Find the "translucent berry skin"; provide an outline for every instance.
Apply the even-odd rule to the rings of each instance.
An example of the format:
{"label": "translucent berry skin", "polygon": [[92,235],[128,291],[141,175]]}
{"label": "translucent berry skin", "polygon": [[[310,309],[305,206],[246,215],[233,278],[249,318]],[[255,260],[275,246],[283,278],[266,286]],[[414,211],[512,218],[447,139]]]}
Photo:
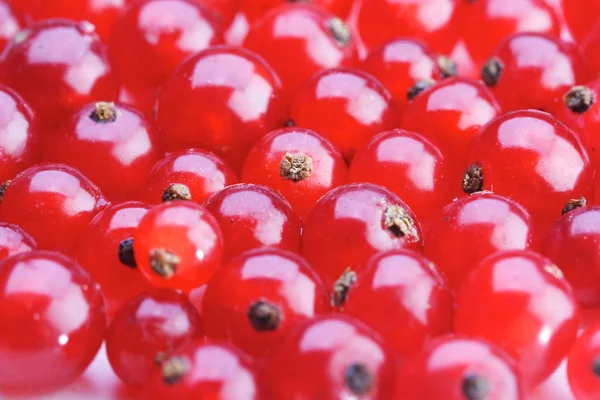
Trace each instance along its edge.
{"label": "translucent berry skin", "polygon": [[527,208],[540,235],[544,235],[549,227],[559,216],[566,202],[571,199],[584,197],[591,202],[594,197],[594,183],[593,170],[587,154],[573,131],[549,114],[532,110],[524,110],[505,114],[495,119],[482,128],[470,147],[467,159],[483,168],[483,189],[511,198]]}
{"label": "translucent berry skin", "polygon": [[[257,400],[262,399],[258,371],[252,358],[230,344],[210,341],[194,341],[180,347],[163,364],[163,371],[158,371],[151,377],[146,386],[143,397],[152,400],[159,400],[167,398],[186,399],[200,398],[205,399],[238,399]],[[183,374],[165,374],[166,365],[185,365]]]}
{"label": "translucent berry skin", "polygon": [[444,156],[431,142],[420,135],[412,132],[397,129],[376,135],[363,150],[359,151],[351,163],[350,176],[352,182],[368,182],[383,186],[403,199],[411,208],[424,225],[448,203],[452,200]]}
{"label": "translucent berry skin", "polygon": [[3,300],[0,304],[0,317],[6,324],[0,335],[0,387],[3,391],[42,392],[64,387],[81,375],[94,358],[102,343],[106,326],[104,302],[99,286],[79,265],[63,255],[45,251],[32,251],[4,259],[0,265],[0,294]]}
{"label": "translucent berry skin", "polygon": [[162,142],[152,121],[135,108],[121,103],[107,105],[114,114],[114,120],[100,120],[96,113],[97,108],[104,103],[93,103],[84,106],[59,126],[57,133],[46,139],[42,158],[46,161],[63,163],[78,169],[98,185],[106,197],[113,201],[130,200],[143,186],[153,166],[163,154]]}
{"label": "translucent berry skin", "polygon": [[562,8],[565,20],[573,37],[579,42],[583,40],[587,34],[591,31],[598,21],[597,15],[600,15],[600,4],[594,0],[571,0],[571,1],[562,1]]}
{"label": "translucent berry skin", "polygon": [[111,100],[117,98],[119,90],[119,81],[109,62],[106,48],[94,31],[94,26],[87,22],[76,22],[68,20],[49,20],[33,24],[13,41],[7,50],[0,69],[2,82],[16,90],[34,110],[47,129],[52,129],[62,120],[86,104],[96,100]]}
{"label": "translucent berry skin", "polygon": [[452,337],[448,336],[434,341],[426,345],[402,366],[396,376],[396,397],[408,400],[433,399],[461,400],[483,398],[474,396],[479,383],[486,399],[520,400],[525,399],[521,379],[514,365],[514,361],[503,351],[494,345],[478,339],[459,336]]}
{"label": "translucent berry skin", "polygon": [[120,247],[122,242],[133,237],[141,219],[151,207],[143,203],[137,202],[126,202],[113,205],[99,213],[82,232],[77,251],[76,259],[79,264],[91,274],[100,285],[107,302],[108,315],[112,317],[125,302],[153,288],[136,267],[124,264],[120,258]]}
{"label": "translucent berry skin", "polygon": [[[202,303],[202,311],[207,337],[228,341],[254,356],[265,356],[279,344],[290,330],[307,320],[330,311],[329,298],[325,287],[317,275],[303,258],[290,252],[277,249],[259,249],[244,253],[221,267],[210,281]],[[262,301],[272,307],[274,322],[267,327],[252,310]]]}
{"label": "translucent berry skin", "polygon": [[98,188],[76,169],[60,164],[42,164],[26,170],[13,179],[3,196],[0,206],[0,221],[12,223],[18,225],[33,236],[40,249],[61,251],[66,254],[73,254],[75,250],[82,233],[97,213],[106,207],[107,203]]}
{"label": "translucent berry skin", "polygon": [[432,222],[425,238],[425,256],[435,263],[450,285],[454,290],[458,290],[460,286],[471,270],[475,269],[484,258],[499,251],[508,250],[517,250],[538,249],[540,238],[534,231],[533,223],[529,214],[522,206],[508,198],[491,193],[477,193],[459,199],[447,205]]}
{"label": "translucent berry skin", "polygon": [[532,384],[539,383],[553,371],[568,352],[575,339],[579,323],[579,309],[571,288],[558,268],[548,259],[536,253],[525,251],[508,251],[497,253],[487,258],[467,277],[458,293],[454,325],[456,334],[480,337],[500,346],[516,360],[518,370],[525,382]]}
{"label": "translucent berry skin", "polygon": [[173,184],[181,184],[187,186],[190,192],[191,200],[197,203],[203,203],[207,198],[229,186],[237,183],[238,179],[235,173],[222,159],[210,152],[198,149],[187,149],[169,154],[155,164],[150,173],[149,177],[140,194],[141,199],[150,204],[160,204],[165,190]]}
{"label": "translucent berry skin", "polygon": [[9,42],[20,30],[22,26],[22,15],[15,9],[11,6],[10,2],[0,1],[0,52],[3,51]]}
{"label": "translucent berry skin", "polygon": [[351,160],[356,151],[364,147],[375,134],[397,127],[398,122],[396,109],[390,94],[376,79],[361,71],[343,68],[327,70],[317,74],[308,80],[296,93],[290,107],[290,116],[296,125],[314,130],[329,140],[338,147],[346,159]]}
{"label": "translucent berry skin", "polygon": [[0,222],[0,261],[16,254],[27,252],[37,249],[37,245],[32,236],[16,225],[2,222]]}
{"label": "translucent berry skin", "polygon": [[139,295],[123,305],[110,324],[106,338],[106,348],[109,361],[113,370],[121,380],[130,385],[143,386],[155,370],[160,370],[161,362],[168,358],[175,349],[191,340],[203,336],[198,312],[185,295],[177,292],[165,290],[155,290],[150,292]]}
{"label": "translucent berry skin", "polygon": [[270,67],[255,54],[244,49],[232,47],[214,47],[188,58],[165,83],[157,103],[157,121],[165,136],[169,150],[176,150],[197,147],[212,151],[222,158],[238,172],[247,153],[257,140],[270,131],[283,126],[286,118],[285,100],[283,99],[280,82]]}
{"label": "translucent berry skin", "polygon": [[[324,195],[317,203],[306,220],[303,231],[303,254],[329,287],[333,284],[348,267],[355,268],[371,256],[382,251],[396,249],[406,249],[421,252],[423,244],[420,225],[410,208],[397,196],[385,188],[367,183],[345,185],[337,188]],[[395,213],[400,214],[400,219],[407,224],[403,228],[393,222],[394,217],[390,219],[390,227],[386,226],[386,214],[391,216]]]}
{"label": "translucent berry skin", "polygon": [[393,250],[375,255],[356,270],[356,282],[351,288],[343,305],[344,313],[363,321],[380,334],[395,356],[405,357],[422,347],[424,343],[432,338],[452,331],[454,300],[452,292],[434,265],[420,254],[404,250]]}
{"label": "translucent berry skin", "polygon": [[355,64],[357,57],[356,47],[350,36],[349,28],[344,26],[334,15],[314,5],[300,4],[288,4],[275,8],[266,14],[252,26],[244,44],[244,46],[260,54],[274,69],[280,77],[288,98],[292,97],[301,85],[314,74],[322,70],[343,66],[350,67]]}
{"label": "translucent berry skin", "polygon": [[[315,132],[304,128],[283,128],[267,135],[258,141],[249,153],[242,169],[242,181],[264,185],[276,190],[286,198],[301,219],[305,219],[319,198],[330,190],[348,182],[348,168],[343,157],[339,151],[331,142]],[[282,167],[287,154],[292,157],[304,156],[310,158],[310,170],[305,177],[295,177],[282,172]]]}
{"label": "translucent berry skin", "polygon": [[228,261],[248,250],[265,247],[270,247],[299,253],[301,246],[301,221],[287,200],[274,190],[264,186],[249,184],[239,184],[230,186],[210,197],[205,204],[206,209],[216,218],[223,234],[224,242],[223,261]]}
{"label": "translucent berry skin", "polygon": [[19,95],[11,89],[5,86],[0,85],[0,181],[3,181],[14,178],[19,172],[33,165],[38,161],[39,155],[38,149],[39,139],[39,128],[37,119],[29,107]]}
{"label": "translucent berry skin", "polygon": [[577,400],[592,400],[597,399],[600,395],[600,384],[598,378],[598,370],[600,351],[600,326],[596,324],[586,329],[584,333],[576,340],[572,347],[568,356],[567,369],[569,384]]}
{"label": "translucent berry skin", "polygon": [[204,284],[212,277],[220,265],[223,253],[223,237],[217,221],[204,207],[189,201],[172,201],[154,207],[142,218],[134,237],[134,251],[139,269],[154,286],[179,290],[187,292]]}

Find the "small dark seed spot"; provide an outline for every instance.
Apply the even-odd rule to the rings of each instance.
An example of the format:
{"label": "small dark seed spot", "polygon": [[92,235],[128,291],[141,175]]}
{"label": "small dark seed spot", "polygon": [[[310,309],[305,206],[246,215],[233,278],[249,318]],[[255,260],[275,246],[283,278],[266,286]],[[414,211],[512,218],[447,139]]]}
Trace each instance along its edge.
{"label": "small dark seed spot", "polygon": [[312,170],[312,158],[302,153],[293,154],[289,153],[286,153],[280,163],[280,176],[287,180],[298,182],[311,176]]}
{"label": "small dark seed spot", "polygon": [[6,181],[0,185],[0,204],[5,194],[11,183],[11,180],[8,180]]}
{"label": "small dark seed spot", "polygon": [[483,168],[474,163],[472,163],[466,170],[463,179],[462,188],[465,193],[470,194],[482,191],[483,187]]}
{"label": "small dark seed spot", "polygon": [[562,210],[562,215],[564,215],[576,209],[586,206],[587,202],[588,201],[584,198],[586,197],[582,197],[578,199],[572,199],[566,202],[564,207]]}
{"label": "small dark seed spot", "polygon": [[284,123],[284,127],[292,127],[296,126],[295,122],[293,121],[295,120],[289,119]]}
{"label": "small dark seed spot", "polygon": [[396,237],[402,237],[412,232],[414,226],[414,222],[405,210],[401,207],[396,205],[392,205],[387,208],[384,214],[384,224],[387,229]]}
{"label": "small dark seed spot", "polygon": [[599,356],[595,358],[592,365],[592,370],[596,377],[600,379],[600,356]]}
{"label": "small dark seed spot", "polygon": [[327,23],[327,27],[331,33],[335,41],[339,46],[343,47],[347,47],[351,42],[351,32],[349,28],[340,18],[335,17],[330,19]]}
{"label": "small dark seed spot", "polygon": [[126,266],[133,268],[136,268],[137,266],[134,255],[133,242],[133,238],[127,238],[120,242],[118,253],[119,258],[120,262]]}
{"label": "small dark seed spot", "polygon": [[181,184],[176,183],[169,186],[163,193],[162,198],[162,202],[166,202],[170,201],[179,200],[188,201],[192,199],[190,191],[187,185]]}
{"label": "small dark seed spot", "polygon": [[486,379],[481,376],[477,375],[468,375],[463,379],[462,389],[463,393],[467,400],[485,400],[490,388],[488,383]]}
{"label": "small dark seed spot", "polygon": [[96,102],[94,111],[90,114],[90,118],[95,122],[100,123],[107,123],[116,121],[117,115],[114,102]]}
{"label": "small dark seed spot", "polygon": [[342,274],[338,280],[334,284],[333,292],[331,296],[331,305],[338,308],[343,306],[347,300],[348,296],[350,290],[357,281],[357,274],[348,267]]}
{"label": "small dark seed spot", "polygon": [[166,279],[172,278],[175,273],[180,262],[179,257],[173,253],[165,249],[151,249],[149,254],[150,258],[150,266],[153,272],[162,277]]}
{"label": "small dark seed spot", "polygon": [[419,94],[435,84],[435,80],[421,80],[416,82],[415,85],[408,89],[407,96],[408,100],[411,101],[419,95]]}
{"label": "small dark seed spot", "polygon": [[348,366],[345,372],[345,383],[347,387],[353,394],[361,396],[367,394],[370,390],[373,384],[373,376],[367,367],[363,364],[359,363],[355,363]]}
{"label": "small dark seed spot", "polygon": [[493,87],[498,83],[504,69],[504,64],[500,59],[496,57],[492,57],[486,62],[482,68],[481,73],[481,77],[488,87]]}
{"label": "small dark seed spot", "polygon": [[279,327],[282,318],[280,309],[276,306],[264,300],[259,300],[250,306],[248,313],[248,317],[251,324],[258,332],[273,331]]}
{"label": "small dark seed spot", "polygon": [[453,77],[457,75],[457,65],[453,60],[448,57],[444,56],[440,56],[437,58],[437,62],[442,78],[446,78]]}
{"label": "small dark seed spot", "polygon": [[186,375],[190,368],[188,360],[184,357],[180,356],[173,356],[164,362],[162,368],[162,373],[163,381],[168,384],[175,384],[180,380]]}
{"label": "small dark seed spot", "polygon": [[574,86],[564,95],[563,99],[566,105],[572,112],[580,114],[584,113],[593,105],[595,101],[595,97],[592,91],[588,88],[584,86]]}

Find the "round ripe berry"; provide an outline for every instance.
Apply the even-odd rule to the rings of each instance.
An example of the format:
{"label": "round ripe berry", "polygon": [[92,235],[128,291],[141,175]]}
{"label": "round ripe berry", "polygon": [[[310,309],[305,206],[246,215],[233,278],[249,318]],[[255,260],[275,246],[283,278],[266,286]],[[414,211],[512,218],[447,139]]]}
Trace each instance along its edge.
{"label": "round ripe berry", "polygon": [[579,312],[577,302],[569,285],[558,268],[547,258],[529,251],[508,251],[497,253],[483,260],[478,267],[471,272],[458,291],[454,325],[456,334],[480,337],[501,347],[516,360],[518,369],[524,381],[533,385],[540,382],[553,371],[568,352],[575,339],[579,323]]}
{"label": "round ripe berry", "polygon": [[421,135],[415,133],[397,129],[392,131],[384,132],[374,137],[363,150],[358,152],[352,162],[350,170],[350,177],[352,182],[368,182],[383,186],[403,199],[411,208],[424,225],[448,203],[452,200],[448,179],[446,171],[447,167],[443,156],[435,146]]}
{"label": "round ripe berry", "polygon": [[35,117],[31,110],[21,97],[11,89],[5,86],[0,85],[0,181],[5,181],[13,178],[21,171],[35,164],[38,159],[39,126]]}
{"label": "round ripe berry", "polygon": [[153,165],[159,160],[163,153],[158,133],[152,122],[139,111],[129,105],[106,102],[98,102],[84,106],[71,117],[63,122],[58,129],[58,134],[49,136],[44,144],[43,160],[64,163],[78,169],[98,185],[104,194],[112,201],[130,200],[143,186]]}
{"label": "round ripe berry", "polygon": [[508,198],[491,193],[483,192],[461,198],[447,205],[432,222],[426,236],[424,254],[435,263],[450,285],[452,289],[457,290],[471,270],[477,267],[484,258],[499,251],[506,250],[518,250],[537,249],[540,240],[534,230],[530,215],[522,206]]}
{"label": "round ripe berry", "polygon": [[229,344],[210,341],[194,341],[180,347],[167,359],[162,363],[161,370],[154,373],[147,383],[143,398],[150,400],[160,400],[169,398],[178,399],[232,399],[257,400],[262,398],[258,371],[251,357]]}
{"label": "round ripe berry", "polygon": [[99,286],[83,269],[70,259],[57,253],[42,251],[33,251],[19,254],[4,260],[0,265],[0,317],[4,326],[0,333],[0,390],[7,391],[41,392],[64,387],[79,377],[95,357],[103,341],[106,325],[104,301]]}
{"label": "round ripe berry", "polygon": [[6,181],[0,189],[1,196],[0,211],[0,221],[17,224],[33,236],[41,249],[54,250],[69,254],[73,254],[83,231],[99,211],[106,207],[107,203],[98,188],[76,169],[60,164],[44,164],[27,169],[11,181]]}
{"label": "round ripe berry", "polygon": [[525,400],[521,378],[514,365],[514,361],[499,348],[494,345],[478,339],[459,336],[448,336],[434,341],[428,344],[406,362],[398,372],[396,380],[396,398],[408,400],[436,399],[455,400],[480,400],[487,399],[510,400]]}
{"label": "round ripe berry", "polygon": [[351,160],[356,151],[364,147],[375,134],[397,127],[398,121],[396,108],[389,93],[375,78],[361,71],[341,68],[327,70],[317,74],[308,80],[296,93],[290,107],[290,115],[293,122],[298,126],[309,128],[322,135],[336,145],[347,160]]}
{"label": "round ripe berry", "polygon": [[337,399],[347,398],[382,399],[391,398],[393,384],[392,377],[393,369],[391,356],[378,337],[372,330],[358,320],[342,315],[332,315],[312,319],[290,333],[279,346],[274,349],[274,353],[267,366],[266,373],[269,378],[269,398],[284,399],[314,399],[318,398]]}
{"label": "round ripe berry", "polygon": [[318,201],[306,220],[303,231],[303,253],[316,272],[320,274],[328,287],[332,287],[333,284],[348,267],[354,269],[373,255],[382,251],[402,248],[421,252],[423,244],[420,225],[412,211],[400,198],[385,188],[367,183],[345,185],[332,190]]}
{"label": "round ripe berry", "polygon": [[508,111],[524,109],[537,109],[553,113],[558,112],[561,108],[563,95],[574,85],[587,81],[592,77],[576,45],[562,41],[551,36],[537,33],[519,33],[505,38],[497,47],[481,69],[481,78],[494,93],[503,110]]}
{"label": "round ripe berry", "polygon": [[153,372],[159,369],[162,362],[170,357],[175,349],[190,340],[202,337],[202,329],[198,312],[185,295],[173,291],[161,290],[154,290],[149,293],[145,293],[133,298],[122,306],[110,324],[106,337],[106,349],[109,361],[113,370],[118,377],[129,385],[140,386],[144,385]]}
{"label": "round ripe berry", "polygon": [[600,397],[600,325],[595,324],[590,327],[577,339],[572,347],[568,356],[567,370],[570,387],[574,394],[577,400],[594,400]]}
{"label": "round ripe berry", "polygon": [[155,204],[174,199],[191,200],[197,203],[203,203],[207,198],[229,186],[238,182],[238,178],[231,168],[219,157],[207,151],[196,149],[189,149],[171,153],[156,163],[152,169],[149,177],[140,194],[141,199],[150,204]]}
{"label": "round ripe berry", "polygon": [[452,292],[433,264],[418,253],[404,250],[393,250],[375,255],[362,265],[355,272],[348,270],[336,284],[332,298],[332,302],[340,307],[344,313],[361,320],[378,332],[395,355],[404,357],[416,351],[429,339],[452,331],[454,300]]}
{"label": "round ripe berry", "polygon": [[274,190],[264,186],[248,184],[240,184],[230,186],[212,196],[206,201],[205,206],[217,220],[223,234],[224,242],[224,250],[223,261],[228,261],[248,250],[265,247],[270,247],[299,253],[301,246],[301,234],[302,226],[301,221],[287,200]]}
{"label": "round ripe berry", "polygon": [[600,15],[600,3],[595,0],[562,0],[562,8],[565,20],[569,28],[570,32],[577,42],[581,42],[585,37],[593,28],[598,23],[598,15]]}
{"label": "round ripe berry", "polygon": [[10,41],[19,31],[22,25],[22,15],[9,3],[11,2],[0,1],[0,52],[2,52]]}
{"label": "round ripe berry", "polygon": [[207,337],[229,341],[253,356],[265,356],[275,349],[289,331],[303,322],[316,316],[328,313],[330,309],[327,291],[320,279],[303,258],[295,254],[278,249],[259,249],[244,253],[221,267],[210,281],[202,303],[202,313]]}
{"label": "round ripe berry", "polygon": [[98,214],[81,234],[76,257],[78,263],[90,273],[101,286],[107,302],[108,315],[113,316],[124,303],[138,295],[153,288],[138,270],[133,251],[133,237],[141,219],[149,210],[151,206],[137,202],[126,202],[111,206]]}
{"label": "round ripe berry", "polygon": [[8,223],[0,222],[0,261],[16,254],[27,252],[37,249],[37,245],[32,236],[16,225]]}
{"label": "round ripe berry", "polygon": [[336,16],[318,7],[308,4],[288,4],[275,8],[266,14],[252,26],[244,44],[244,46],[260,54],[274,69],[280,77],[288,98],[292,97],[301,85],[310,77],[319,71],[340,66],[351,66],[355,64],[357,57],[357,51],[351,36],[350,29]]}
{"label": "round ripe berry", "polygon": [[61,121],[86,104],[99,99],[116,99],[119,91],[119,82],[109,62],[106,47],[99,39],[94,30],[94,26],[88,22],[76,22],[68,20],[49,20],[36,23],[17,35],[5,53],[1,68],[2,82],[15,89],[35,111],[47,130],[52,130]]}
{"label": "round ripe berry", "polygon": [[348,182],[348,169],[344,159],[338,149],[328,140],[311,130],[302,128],[285,128],[273,132],[265,136],[257,142],[246,158],[242,172],[242,181],[268,186],[280,192],[290,203],[300,218],[305,219],[312,208],[319,198],[330,190]]}
{"label": "round ripe berry", "polygon": [[179,290],[187,292],[204,284],[212,277],[220,265],[223,253],[223,237],[217,221],[204,207],[189,201],[172,201],[154,207],[140,220],[138,228],[134,236],[134,251],[136,262],[140,270],[144,275],[154,286]]}
{"label": "round ripe berry", "polygon": [[238,172],[247,153],[257,140],[271,130],[283,126],[287,114],[279,80],[270,67],[255,54],[242,48],[221,46],[209,49],[188,58],[165,83],[157,103],[157,121],[165,136],[169,150],[174,150],[198,147],[213,151],[222,158]]}
{"label": "round ripe berry", "polygon": [[538,233],[544,236],[549,227],[560,215],[567,200],[584,197],[592,203],[594,196],[594,173],[588,156],[574,132],[565,125],[547,113],[531,110],[523,110],[505,114],[495,119],[483,127],[472,142],[467,158],[469,165],[464,176],[463,189],[468,193],[480,190],[488,190],[511,198],[527,208],[532,217]]}

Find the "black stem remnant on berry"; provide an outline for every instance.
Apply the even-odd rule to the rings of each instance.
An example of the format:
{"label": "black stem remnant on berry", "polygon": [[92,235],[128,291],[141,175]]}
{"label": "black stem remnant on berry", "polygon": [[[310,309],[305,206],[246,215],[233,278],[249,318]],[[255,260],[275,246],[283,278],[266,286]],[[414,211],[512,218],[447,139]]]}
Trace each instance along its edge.
{"label": "black stem remnant on berry", "polygon": [[296,125],[294,120],[293,119],[289,119],[284,123],[284,127],[295,127]]}
{"label": "black stem remnant on berry", "polygon": [[419,94],[435,84],[435,81],[430,79],[426,79],[428,80],[421,80],[416,82],[415,85],[408,89],[407,94],[407,98],[410,102],[411,101]]}
{"label": "black stem remnant on berry", "polygon": [[331,305],[337,308],[342,307],[345,303],[348,297],[350,290],[357,281],[357,274],[348,267],[342,274],[338,280],[334,284],[333,291],[331,295]]}
{"label": "black stem remnant on berry", "polygon": [[385,211],[384,216],[384,224],[387,229],[396,237],[402,237],[411,233],[412,229],[413,231],[414,222],[407,212],[401,207],[396,205],[395,205],[393,205],[388,207]]}
{"label": "black stem remnant on berry", "polygon": [[564,215],[576,209],[586,206],[587,202],[588,201],[584,198],[586,197],[582,197],[578,199],[572,199],[566,202],[564,207],[562,210],[562,215]]}
{"label": "black stem remnant on berry", "polygon": [[496,57],[492,57],[486,62],[482,68],[481,73],[481,77],[488,87],[492,87],[497,85],[502,74],[504,69],[504,63],[500,59]]}
{"label": "black stem remnant on berry", "polygon": [[8,180],[6,181],[0,185],[0,203],[1,203],[6,191],[8,191],[7,190],[11,183],[11,180]]}
{"label": "black stem remnant on berry", "polygon": [[282,317],[280,309],[276,306],[264,300],[259,300],[251,305],[248,311],[248,317],[253,328],[259,332],[272,331],[276,330],[280,325]]}
{"label": "black stem remnant on berry", "polygon": [[588,87],[582,86],[574,86],[564,95],[563,99],[565,104],[572,112],[580,114],[584,113],[593,105],[595,101],[595,97],[592,91]]}
{"label": "black stem remnant on berry", "polygon": [[592,364],[592,370],[593,372],[597,378],[600,378],[600,356],[597,356],[594,360]]}
{"label": "black stem remnant on berry", "polygon": [[293,180],[294,182],[298,182],[309,177],[312,172],[312,158],[302,153],[293,154],[289,153],[286,153],[283,158],[280,164],[280,176],[287,180]]}
{"label": "black stem remnant on berry", "polygon": [[117,117],[115,106],[114,102],[96,102],[94,111],[90,114],[90,118],[95,122],[100,123],[108,123],[116,121]]}
{"label": "black stem remnant on berry", "polygon": [[188,201],[192,199],[191,194],[189,189],[187,185],[177,183],[171,185],[164,190],[162,197],[162,202],[165,202],[177,200],[181,200]]}
{"label": "black stem remnant on berry", "polygon": [[438,56],[437,61],[438,67],[440,71],[441,78],[446,78],[453,77],[457,75],[457,65],[453,60],[446,56]]}
{"label": "black stem remnant on berry", "polygon": [[173,253],[165,249],[151,249],[149,254],[150,258],[150,266],[153,272],[162,277],[166,279],[172,278],[175,273],[180,262],[180,258]]}
{"label": "black stem remnant on berry", "polygon": [[133,268],[137,268],[137,264],[135,260],[134,254],[133,243],[133,238],[127,238],[120,242],[118,252],[119,259],[121,263],[129,267]]}
{"label": "black stem remnant on berry", "polygon": [[462,384],[462,391],[467,400],[485,400],[490,388],[488,381],[484,377],[477,375],[473,374],[465,377]]}
{"label": "black stem remnant on berry", "polygon": [[350,45],[352,39],[351,36],[351,32],[348,26],[339,18],[333,16],[327,23],[327,27],[331,33],[336,43],[341,47],[346,47]]}
{"label": "black stem remnant on berry", "polygon": [[345,375],[345,383],[348,389],[354,394],[360,396],[367,394],[372,388],[374,379],[372,374],[369,370],[368,367],[361,363],[353,363],[346,368]]}
{"label": "black stem remnant on berry", "polygon": [[482,191],[483,187],[483,167],[481,167],[475,163],[472,163],[466,170],[463,179],[462,188],[465,193],[470,194]]}
{"label": "black stem remnant on berry", "polygon": [[190,368],[189,362],[185,357],[181,356],[172,356],[162,364],[162,373],[163,381],[167,384],[171,385],[176,383],[182,379],[188,372]]}

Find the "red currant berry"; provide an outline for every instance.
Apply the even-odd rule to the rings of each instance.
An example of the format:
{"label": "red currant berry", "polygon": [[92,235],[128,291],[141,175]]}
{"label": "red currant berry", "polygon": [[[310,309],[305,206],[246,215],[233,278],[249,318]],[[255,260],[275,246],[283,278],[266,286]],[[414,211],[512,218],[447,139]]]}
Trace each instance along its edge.
{"label": "red currant berry", "polygon": [[441,208],[452,200],[446,174],[446,167],[444,158],[438,149],[430,142],[418,134],[402,130],[394,130],[376,135],[365,148],[356,155],[351,164],[350,173],[351,180],[355,182],[368,182],[383,186],[402,198],[411,208],[422,223],[426,224],[432,216],[437,214]]}
{"label": "red currant berry", "polygon": [[18,225],[33,236],[41,249],[55,250],[70,254],[74,252],[83,231],[99,211],[106,207],[107,203],[99,189],[78,171],[68,166],[57,164],[46,164],[30,168],[24,171],[11,181],[7,181],[3,186],[0,208],[0,221],[12,223]]}
{"label": "red currant berry", "polygon": [[184,294],[163,290],[156,290],[149,293],[139,295],[123,305],[112,321],[107,332],[106,341],[106,351],[113,370],[123,381],[130,385],[141,386],[146,383],[154,370],[158,369],[162,362],[170,357],[174,350],[181,345],[192,339],[202,337],[200,319],[197,311]]}
{"label": "red currant berry", "polygon": [[40,392],[64,387],[81,375],[94,358],[103,341],[106,325],[104,302],[99,286],[85,271],[70,259],[57,253],[42,251],[33,251],[13,256],[3,261],[0,270],[0,318],[5,326],[0,333],[0,388],[4,391]]}
{"label": "red currant berry", "polygon": [[567,370],[570,387],[574,394],[577,400],[594,400],[600,397],[600,325],[593,325],[586,330],[576,341],[572,347],[568,357]]}
{"label": "red currant berry", "polygon": [[133,251],[133,236],[141,219],[149,210],[150,206],[136,202],[127,202],[112,206],[99,213],[82,233],[77,252],[77,262],[89,272],[101,286],[107,302],[109,316],[113,316],[124,303],[138,295],[149,290],[151,286],[138,270]]}
{"label": "red currant berry", "polygon": [[480,337],[500,346],[516,359],[519,372],[525,381],[531,384],[539,383],[555,369],[566,354],[576,337],[579,321],[579,312],[576,300],[569,285],[558,268],[548,259],[535,253],[527,251],[508,251],[497,253],[483,260],[479,266],[470,273],[458,292],[455,316],[455,333]]}
{"label": "red currant berry", "polygon": [[312,129],[322,135],[336,145],[347,159],[351,159],[356,151],[364,147],[375,134],[397,127],[397,112],[389,93],[376,79],[358,70],[342,69],[330,69],[317,74],[307,81],[296,94],[291,104],[290,116],[295,125]]}
{"label": "red currant berry", "polygon": [[478,339],[462,337],[441,338],[428,344],[410,359],[406,363],[397,374],[396,385],[396,397],[405,400],[439,399],[452,400],[478,400],[487,399],[520,400],[525,399],[522,388],[522,383],[519,375],[514,366],[514,361],[500,349],[493,345]]}
{"label": "red currant berry", "polygon": [[497,47],[483,67],[481,73],[482,80],[491,88],[504,111],[517,110],[531,108],[555,113],[559,111],[562,105],[562,97],[573,85],[587,81],[591,76],[578,49],[574,44],[568,43],[547,35],[535,33],[520,33],[505,38]]}
{"label": "red currant berry", "polygon": [[348,168],[339,150],[329,141],[311,130],[300,128],[285,128],[273,132],[260,139],[247,156],[242,172],[242,181],[265,185],[279,191],[291,204],[295,211],[304,220],[319,198],[330,190],[348,182]]}
{"label": "red currant berry", "polygon": [[212,196],[206,201],[205,206],[218,221],[224,238],[224,253],[223,260],[227,261],[248,250],[265,247],[271,247],[300,253],[302,224],[289,203],[277,192],[267,187],[249,184],[239,184],[230,186]]}
{"label": "red currant berry", "polygon": [[215,47],[188,58],[165,83],[157,104],[157,120],[164,133],[170,150],[200,147],[214,152],[225,159],[235,170],[239,170],[247,153],[257,140],[269,131],[284,125],[286,111],[279,81],[272,69],[253,53],[240,48],[230,47]]}
{"label": "red currant berry", "polygon": [[425,255],[436,264],[453,289],[457,290],[470,271],[477,267],[484,258],[499,251],[506,250],[516,250],[537,249],[539,242],[539,238],[534,232],[530,215],[522,206],[507,198],[491,193],[478,193],[460,199],[447,205],[433,221],[426,236]]}
{"label": "red currant berry", "polygon": [[220,266],[223,252],[223,238],[216,219],[203,206],[187,201],[172,201],[152,208],[141,220],[134,236],[134,252],[137,265],[146,278],[155,286],[180,290],[187,292],[202,285],[208,281]]}
{"label": "red currant berry", "polygon": [[[218,156],[203,150],[189,149],[169,154],[154,166],[146,183],[140,195],[142,199],[150,204],[159,204],[164,201],[172,198],[174,193],[180,199],[191,200],[197,203],[202,203],[209,197],[227,187],[238,182],[238,178],[228,165],[223,162]],[[182,192],[173,190],[176,185]]]}
{"label": "red currant berry", "polygon": [[0,52],[2,52],[5,48],[9,42],[19,31],[22,25],[21,16],[10,4],[4,1],[0,1]]}
{"label": "red currant berry", "polygon": [[600,15],[600,3],[595,0],[562,0],[562,8],[565,20],[573,37],[579,42],[591,31],[598,21],[598,15]]}
{"label": "red currant berry", "polygon": [[0,222],[0,261],[13,255],[33,250],[37,248],[37,245],[34,239],[25,231],[16,225],[2,222]]}
{"label": "red currant berry", "polygon": [[527,208],[540,235],[544,235],[551,224],[560,216],[560,212],[569,199],[584,197],[591,202],[594,197],[594,173],[587,154],[573,131],[549,114],[531,110],[524,110],[509,113],[495,119],[483,127],[472,143],[467,159],[472,162],[464,175],[463,188],[468,193],[480,190],[488,190],[511,198]]}
{"label": "red currant berry", "polygon": [[348,267],[354,269],[373,255],[382,251],[403,248],[420,252],[423,245],[420,225],[410,208],[397,196],[385,188],[370,183],[344,185],[332,190],[318,201],[306,220],[303,232],[303,254],[324,280],[329,288]]}
{"label": "red currant berry", "polygon": [[17,35],[5,53],[1,68],[3,77],[2,81],[22,95],[44,123],[46,129],[52,129],[62,120],[84,105],[92,101],[102,99],[114,99],[118,96],[119,86],[117,78],[109,63],[106,48],[95,33],[93,25],[87,22],[75,22],[67,20],[50,20],[37,23]]}
{"label": "red currant berry", "polygon": [[253,25],[245,41],[245,46],[261,55],[275,70],[281,79],[289,99],[293,96],[302,83],[318,71],[339,66],[351,66],[356,62],[357,54],[355,45],[351,38],[350,29],[338,18],[326,11],[313,5],[297,4],[279,6],[269,12]]}

